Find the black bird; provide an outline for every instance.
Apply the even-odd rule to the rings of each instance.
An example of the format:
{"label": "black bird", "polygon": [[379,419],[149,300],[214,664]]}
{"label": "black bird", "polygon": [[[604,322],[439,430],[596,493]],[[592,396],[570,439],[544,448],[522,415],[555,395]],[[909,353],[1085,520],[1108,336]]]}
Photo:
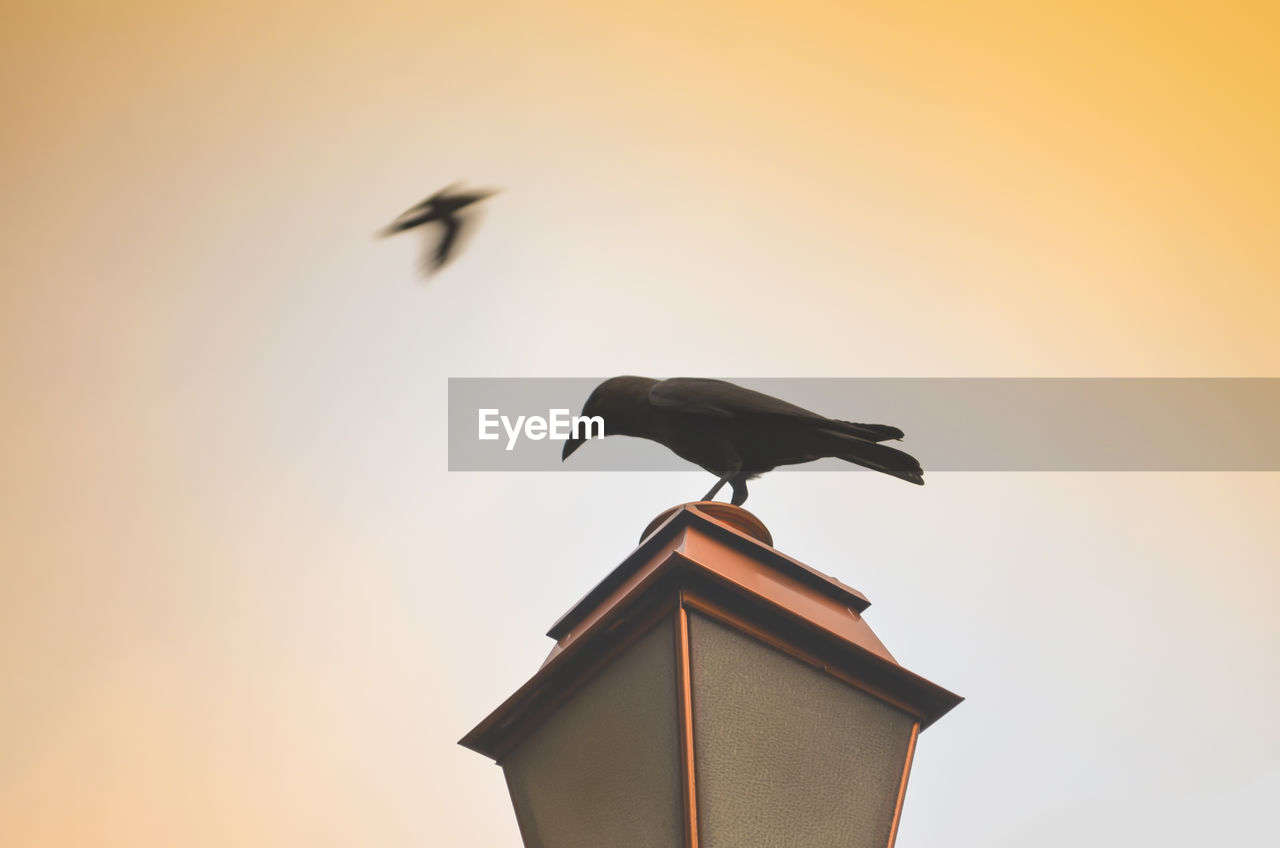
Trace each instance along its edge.
{"label": "black bird", "polygon": [[[898,427],[833,420],[770,396],[719,380],[693,378],[655,379],[622,375],[600,383],[586,401],[582,415],[602,417],[605,435],[631,435],[657,441],[681,457],[716,475],[720,479],[702,500],[711,500],[726,482],[732,486],[732,504],[741,505],[748,497],[746,482],[780,465],[796,464],[832,456],[923,486],[923,471],[914,456],[877,443],[904,437]],[[562,461],[580,447],[585,438],[571,438],[563,445]]]}
{"label": "black bird", "polygon": [[434,251],[428,253],[424,261],[424,269],[428,274],[439,269],[448,261],[461,231],[470,217],[460,214],[462,209],[496,194],[496,190],[485,190],[466,192],[455,191],[462,184],[454,183],[429,197],[400,215],[379,234],[384,237],[417,227],[433,223],[440,223],[444,229]]}

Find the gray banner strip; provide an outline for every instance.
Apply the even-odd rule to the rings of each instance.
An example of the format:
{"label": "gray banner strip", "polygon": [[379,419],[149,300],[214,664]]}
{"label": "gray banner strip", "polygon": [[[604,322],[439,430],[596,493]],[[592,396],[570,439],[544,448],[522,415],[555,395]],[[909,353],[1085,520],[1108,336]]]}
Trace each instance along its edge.
{"label": "gray banner strip", "polygon": [[[903,441],[888,443],[914,455],[929,471],[1280,471],[1280,378],[726,378],[739,385],[763,392],[832,418],[897,426],[907,434]],[[653,442],[625,437],[591,440],[562,465],[560,458],[563,442],[548,431],[567,428],[601,378],[450,378],[449,383],[449,470],[454,471],[549,471],[691,470],[695,467]],[[799,470],[847,470],[857,467],[835,459],[788,467]],[[537,439],[541,427],[530,418],[547,420],[547,435]],[[480,439],[483,409],[487,435],[494,438]]]}

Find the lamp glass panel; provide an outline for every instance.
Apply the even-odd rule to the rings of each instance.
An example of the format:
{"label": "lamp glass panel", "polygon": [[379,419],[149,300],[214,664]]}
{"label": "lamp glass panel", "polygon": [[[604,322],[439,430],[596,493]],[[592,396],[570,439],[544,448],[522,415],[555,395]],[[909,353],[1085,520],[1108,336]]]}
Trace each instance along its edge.
{"label": "lamp glass panel", "polygon": [[700,848],[883,848],[887,846],[915,720],[911,716],[816,668],[733,628],[702,615],[690,613],[692,705]]}
{"label": "lamp glass panel", "polygon": [[606,845],[633,848],[679,848],[683,835],[676,686],[674,621],[665,617],[569,698],[502,762],[527,848],[601,848]]}

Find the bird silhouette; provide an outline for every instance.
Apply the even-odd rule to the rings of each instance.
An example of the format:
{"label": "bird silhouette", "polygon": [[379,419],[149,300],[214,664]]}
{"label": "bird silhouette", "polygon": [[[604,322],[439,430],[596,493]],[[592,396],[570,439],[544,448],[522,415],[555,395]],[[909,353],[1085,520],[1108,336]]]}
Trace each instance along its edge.
{"label": "bird silhouette", "polygon": [[[727,482],[732,486],[732,504],[741,505],[748,497],[746,482],[780,465],[796,464],[832,456],[923,486],[923,472],[915,457],[878,442],[904,437],[900,429],[886,425],[857,423],[830,419],[768,395],[719,380],[687,378],[661,380],[623,375],[602,382],[590,395],[583,408],[583,417],[600,416],[604,422],[604,434],[642,437],[659,442],[683,458],[716,475],[720,479],[702,500],[711,500]],[[584,437],[567,439],[561,456],[564,461],[585,442]]]}
{"label": "bird silhouette", "polygon": [[450,259],[460,234],[471,217],[461,214],[464,209],[495,194],[497,190],[482,190],[466,192],[456,191],[462,183],[454,183],[439,191],[404,212],[379,233],[383,237],[430,224],[439,224],[444,228],[433,250],[428,250],[423,263],[423,271],[428,275],[442,268]]}

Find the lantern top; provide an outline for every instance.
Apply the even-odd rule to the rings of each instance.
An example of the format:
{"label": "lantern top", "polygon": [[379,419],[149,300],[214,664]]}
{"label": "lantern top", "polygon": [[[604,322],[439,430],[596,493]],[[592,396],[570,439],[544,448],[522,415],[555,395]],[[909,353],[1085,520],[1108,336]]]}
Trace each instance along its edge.
{"label": "lantern top", "polygon": [[551,709],[623,645],[647,628],[662,611],[699,603],[710,604],[742,623],[769,643],[792,646],[820,667],[854,681],[917,718],[925,728],[962,699],[901,666],[860,616],[871,604],[860,592],[774,549],[766,526],[746,510],[723,503],[694,502],[668,509],[648,525],[638,547],[555,623],[547,633],[557,643],[535,676],[462,740],[462,744],[498,760]]}
{"label": "lantern top", "polygon": [[[746,559],[763,565],[766,570],[779,573],[811,590],[791,599],[803,603],[805,596],[845,608],[855,616],[870,606],[870,601],[860,592],[772,548],[772,535],[760,520],[745,509],[720,502],[691,502],[666,510],[648,525],[637,548],[556,622],[547,633],[562,649],[581,628],[582,623],[596,618],[623,587],[634,583],[656,563],[674,552],[699,562],[723,561],[725,552],[740,561]],[[876,640],[877,650],[892,661],[884,647]]]}
{"label": "lantern top", "polygon": [[699,501],[669,508],[650,522],[640,537],[641,544],[678,511],[689,509],[726,525],[768,546],[773,547],[773,539],[770,532],[760,519],[742,507],[718,501]]}

